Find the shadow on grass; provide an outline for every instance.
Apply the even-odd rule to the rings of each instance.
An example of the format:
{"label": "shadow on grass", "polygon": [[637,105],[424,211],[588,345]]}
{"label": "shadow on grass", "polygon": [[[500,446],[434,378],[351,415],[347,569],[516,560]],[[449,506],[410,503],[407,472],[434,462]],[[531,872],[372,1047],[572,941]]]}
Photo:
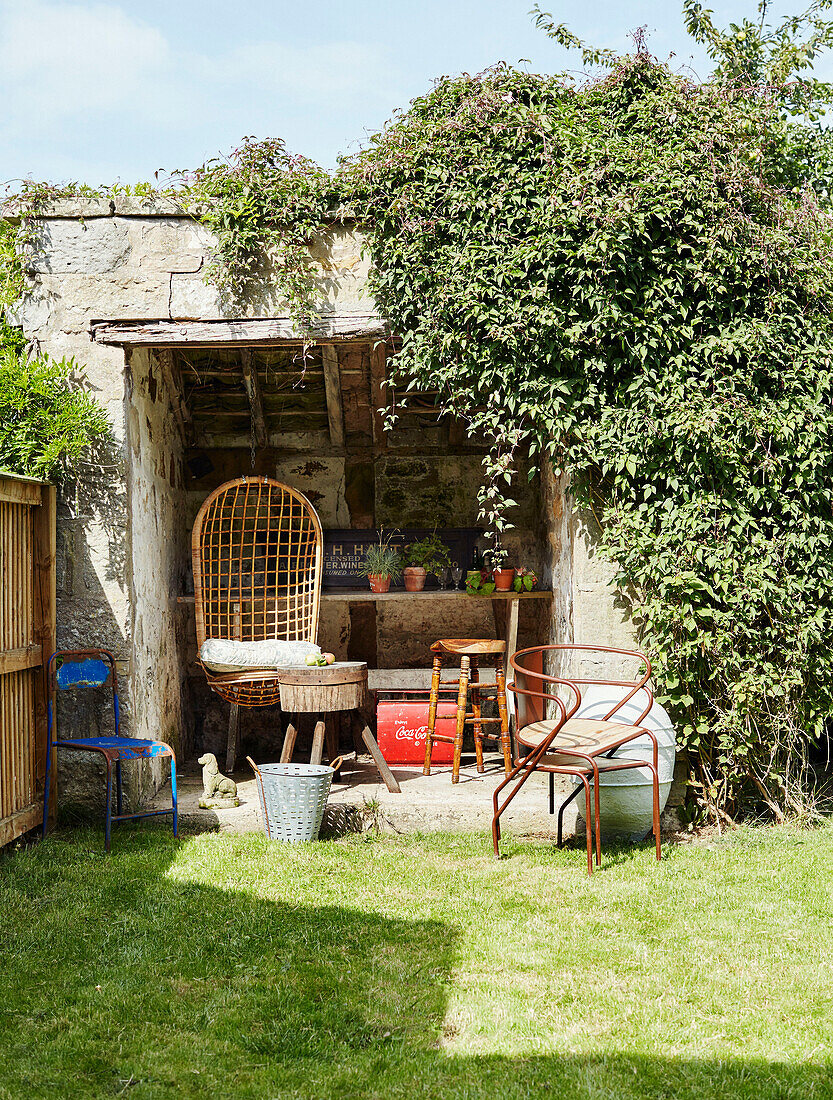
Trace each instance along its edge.
{"label": "shadow on grass", "polygon": [[[826,1068],[741,1060],[652,1058],[626,1053],[516,1057],[459,1055],[441,1043],[458,933],[450,924],[411,917],[389,918],[348,906],[313,906],[265,900],[243,888],[232,858],[212,863],[217,854],[206,847],[200,869],[216,886],[178,879],[175,861],[182,844],[160,830],[123,831],[109,860],[96,847],[97,833],[60,837],[0,862],[3,997],[0,1006],[0,1097],[234,1097],[403,1097],[518,1098],[553,1096],[594,1100],[739,1098],[820,1100],[833,1095]],[[268,889],[269,860],[279,860],[278,849],[264,841],[263,863],[249,859],[244,874]],[[299,884],[331,872],[308,861],[296,862]]]}

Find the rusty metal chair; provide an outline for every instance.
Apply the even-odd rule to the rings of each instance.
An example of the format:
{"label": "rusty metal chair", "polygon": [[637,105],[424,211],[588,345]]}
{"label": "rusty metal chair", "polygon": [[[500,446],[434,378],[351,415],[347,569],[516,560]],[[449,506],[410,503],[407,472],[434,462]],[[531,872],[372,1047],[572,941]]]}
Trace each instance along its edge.
{"label": "rusty metal chair", "polygon": [[[506,644],[503,640],[480,639],[441,639],[432,644],[433,666],[423,774],[430,775],[432,749],[435,741],[450,743],[454,746],[452,772],[452,783],[458,783],[465,725],[473,725],[477,772],[484,772],[483,738],[498,739],[503,756],[506,775],[512,770],[511,746],[504,666]],[[439,694],[457,686],[456,730],[453,737],[436,733],[436,719]],[[458,680],[441,680],[444,661],[449,659],[460,661]],[[480,682],[479,663],[484,658],[491,659],[495,672],[495,682]],[[493,699],[497,702],[498,718],[484,718],[482,714],[483,699]],[[497,733],[489,733],[482,728],[488,724],[498,725]],[[469,693],[472,710],[468,710]]]}
{"label": "rusty metal chair", "polygon": [[[323,532],[315,509],[302,493],[264,475],[237,478],[220,486],[206,499],[197,515],[192,534],[192,556],[198,648],[208,639],[232,639],[238,641],[317,641],[323,557]],[[279,704],[280,688],[274,668],[218,673],[202,665],[209,687],[232,705],[226,767],[232,771],[236,757],[237,708]]]}
{"label": "rusty metal chair", "polygon": [[[563,809],[584,790],[588,873],[593,870],[593,832],[597,866],[601,860],[599,773],[640,768],[651,771],[653,787],[653,831],[658,861],[661,857],[659,814],[658,746],[656,734],[640,725],[653,704],[653,695],[647,685],[651,672],[650,660],[640,651],[576,644],[561,644],[533,647],[517,652],[510,661],[515,677],[508,687],[516,702],[518,756],[514,769],[494,791],[492,831],[495,856],[499,857],[500,816],[535,770],[550,773],[550,813],[554,810],[552,776],[556,774],[569,775],[580,782],[558,809],[558,845],[562,843]],[[632,680],[569,675],[558,677],[543,671],[547,655],[601,653],[638,661],[645,671]],[[582,702],[580,686],[592,684],[624,689],[601,719],[574,717]],[[652,761],[614,755],[630,742],[646,737],[652,742]],[[643,693],[648,703],[635,721],[616,720],[616,714],[639,693]],[[501,804],[499,795],[514,780],[518,780]],[[593,804],[591,812],[591,784],[593,789]]]}

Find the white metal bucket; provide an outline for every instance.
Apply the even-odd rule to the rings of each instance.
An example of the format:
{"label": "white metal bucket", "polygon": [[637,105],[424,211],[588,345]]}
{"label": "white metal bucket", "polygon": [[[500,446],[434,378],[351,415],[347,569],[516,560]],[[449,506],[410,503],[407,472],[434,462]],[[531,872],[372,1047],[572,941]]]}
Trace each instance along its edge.
{"label": "white metal bucket", "polygon": [[276,763],[257,765],[248,758],[256,774],[263,827],[268,838],[294,843],[314,840],[318,836],[335,769],[331,766],[295,763]]}

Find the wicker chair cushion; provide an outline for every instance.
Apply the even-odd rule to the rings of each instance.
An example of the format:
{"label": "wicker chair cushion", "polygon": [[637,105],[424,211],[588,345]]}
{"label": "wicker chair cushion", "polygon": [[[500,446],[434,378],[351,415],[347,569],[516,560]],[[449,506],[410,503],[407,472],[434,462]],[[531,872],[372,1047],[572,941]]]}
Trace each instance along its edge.
{"label": "wicker chair cushion", "polygon": [[280,667],[304,666],[307,655],[321,653],[320,646],[306,641],[285,641],[268,639],[259,641],[241,641],[217,638],[209,638],[204,641],[200,651],[200,660],[205,667],[217,673],[227,673],[257,669],[274,669]]}

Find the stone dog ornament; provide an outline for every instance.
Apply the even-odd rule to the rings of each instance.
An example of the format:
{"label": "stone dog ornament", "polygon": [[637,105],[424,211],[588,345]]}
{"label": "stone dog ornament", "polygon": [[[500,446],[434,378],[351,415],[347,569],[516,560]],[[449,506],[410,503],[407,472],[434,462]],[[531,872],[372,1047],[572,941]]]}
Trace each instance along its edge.
{"label": "stone dog ornament", "polygon": [[202,808],[216,808],[235,807],[240,804],[237,794],[237,787],[234,781],[220,773],[218,763],[215,755],[211,753],[206,753],[198,759],[198,764],[202,765],[203,794],[198,805]]}

